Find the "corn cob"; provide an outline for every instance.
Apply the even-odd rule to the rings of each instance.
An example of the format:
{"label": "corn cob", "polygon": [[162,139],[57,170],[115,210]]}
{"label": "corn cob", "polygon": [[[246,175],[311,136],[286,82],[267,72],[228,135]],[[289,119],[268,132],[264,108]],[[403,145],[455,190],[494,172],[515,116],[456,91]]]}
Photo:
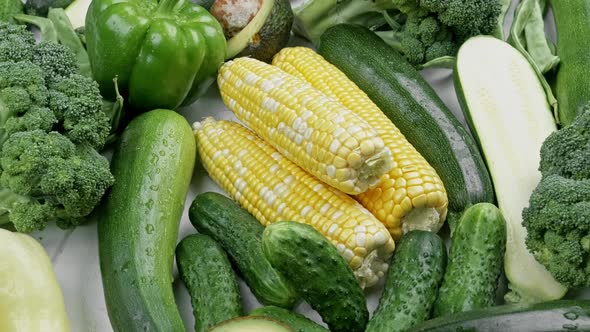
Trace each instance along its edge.
{"label": "corn cob", "polygon": [[362,118],[375,128],[387,147],[392,151],[394,168],[382,177],[378,186],[355,197],[386,226],[395,240],[399,239],[403,233],[416,228],[434,231],[438,230],[446,218],[448,199],[442,182],[436,172],[387,117],[364,93],[337,68],[311,49],[303,47],[283,48],[272,61],[274,65],[293,75],[308,81],[311,85],[325,94],[337,100]]}
{"label": "corn cob", "polygon": [[223,65],[218,76],[218,83],[223,100],[239,119],[286,157],[310,173],[328,184],[349,194],[358,194],[377,184],[380,177],[391,169],[391,153],[375,130],[363,120],[332,98],[329,98],[305,82],[261,61],[248,58],[238,58]]}
{"label": "corn cob", "polygon": [[352,269],[362,287],[373,285],[383,276],[387,268],[389,259],[395,247],[394,242],[386,228],[369,212],[351,197],[323,183],[281,155],[277,150],[243,126],[235,122],[223,120],[219,121],[208,118],[193,125],[197,142],[197,148],[203,165],[213,180],[217,182],[233,199],[237,201],[264,225],[281,220],[295,221],[311,225],[333,243]]}

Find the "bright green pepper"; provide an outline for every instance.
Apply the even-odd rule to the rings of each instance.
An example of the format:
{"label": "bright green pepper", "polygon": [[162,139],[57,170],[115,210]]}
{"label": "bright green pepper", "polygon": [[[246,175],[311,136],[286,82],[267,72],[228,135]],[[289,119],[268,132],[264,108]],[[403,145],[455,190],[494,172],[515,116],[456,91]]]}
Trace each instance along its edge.
{"label": "bright green pepper", "polygon": [[42,246],[33,238],[26,234],[14,233],[0,228],[0,252],[2,252],[2,259],[0,263],[0,331],[29,332],[40,332],[44,331],[59,332],[69,332],[70,330],[65,308],[64,299],[53,269],[50,259]]}
{"label": "bright green pepper", "polygon": [[116,96],[112,78],[117,76],[119,89],[133,107],[139,110],[148,110],[158,108],[174,109],[182,105],[186,105],[198,98],[214,80],[217,70],[224,60],[226,43],[221,25],[207,10],[186,0],[115,0],[93,0],[86,17],[86,35],[87,49],[94,78],[99,84],[103,96],[110,100]]}

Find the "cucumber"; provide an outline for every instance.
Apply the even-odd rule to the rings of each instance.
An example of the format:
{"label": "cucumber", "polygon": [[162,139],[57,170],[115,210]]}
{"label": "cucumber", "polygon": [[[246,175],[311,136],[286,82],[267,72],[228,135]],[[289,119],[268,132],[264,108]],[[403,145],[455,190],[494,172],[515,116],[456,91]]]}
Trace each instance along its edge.
{"label": "cucumber", "polygon": [[262,246],[264,254],[271,264],[295,286],[300,294],[319,314],[332,332],[360,332],[364,331],[369,315],[364,294],[351,269],[333,244],[323,236],[310,225],[289,221],[282,221],[270,225],[265,228],[262,239]]}
{"label": "cucumber", "polygon": [[415,230],[409,232],[402,237],[388,270],[388,274],[382,295],[377,308],[368,324],[366,332],[391,332],[404,331],[420,322],[427,320],[430,316],[431,309],[437,296],[438,289],[442,280],[446,263],[446,248],[441,238],[437,235],[431,232]]}
{"label": "cucumber", "polygon": [[586,37],[590,35],[590,0],[550,0],[555,20],[558,40],[557,47],[557,54],[560,58],[560,63],[558,69],[555,86],[556,97],[559,105],[559,121],[562,126],[566,126],[572,123],[575,118],[590,100],[590,55],[590,39]]}
{"label": "cucumber", "polygon": [[504,219],[498,208],[488,203],[479,203],[467,209],[461,218],[454,233],[451,246],[448,265],[433,310],[433,315],[436,317],[493,306],[495,302],[495,296],[498,285],[498,281],[503,269],[503,259],[506,243],[506,227]]}
{"label": "cucumber", "polygon": [[289,327],[283,324],[265,317],[240,317],[222,323],[209,330],[209,332],[282,332],[294,332]]}
{"label": "cucumber", "polygon": [[248,316],[260,316],[269,318],[283,323],[291,327],[296,332],[328,332],[328,330],[302,315],[279,307],[271,306],[267,306],[254,309]]}
{"label": "cucumber", "polygon": [[565,294],[566,288],[559,284],[542,264],[538,263],[525,245],[526,231],[522,224],[522,211],[528,204],[528,200],[541,178],[541,174],[538,170],[541,146],[546,137],[556,130],[551,108],[548,102],[543,88],[533,68],[523,55],[507,43],[488,36],[472,37],[463,44],[458,53],[454,74],[455,82],[455,89],[466,119],[482,150],[493,181],[499,208],[506,222],[507,230],[507,239],[504,269],[512,291],[505,297],[511,302],[525,301],[536,302],[559,299]]}
{"label": "cucumber", "polygon": [[195,234],[185,237],[176,247],[176,257],[179,273],[190,294],[195,322],[195,332],[206,332],[210,328],[224,321],[244,315],[243,314],[240,291],[236,277],[227,256],[221,247],[209,236],[201,234]]}
{"label": "cucumber", "polygon": [[214,192],[206,192],[196,196],[189,209],[189,218],[192,224],[199,232],[210,236],[222,246],[258,300],[265,304],[288,308],[293,306],[298,297],[294,289],[271,265],[263,255],[261,244],[261,240],[264,228],[253,216],[228,197]]}
{"label": "cucumber", "polygon": [[330,28],[321,37],[319,52],[324,58],[336,66],[363,90],[435,169],[443,182],[448,195],[450,212],[461,212],[469,205],[481,202],[493,202],[494,197],[490,178],[476,144],[467,132],[424,79],[404,58],[368,29],[358,26],[346,24],[340,24]]}
{"label": "cucumber", "polygon": [[145,113],[132,120],[123,132],[114,152],[111,168],[116,181],[106,199],[99,218],[98,235],[100,266],[107,309],[111,324],[115,331],[184,331],[184,326],[176,305],[172,286],[173,278],[172,271],[179,224],[195,161],[196,145],[191,128],[185,118],[173,111],[160,109]]}
{"label": "cucumber", "polygon": [[534,304],[517,304],[505,305],[465,312],[438,318],[422,323],[407,331],[410,332],[452,332],[461,331],[484,332],[510,331],[527,332],[585,331],[590,331],[590,300],[560,300]]}

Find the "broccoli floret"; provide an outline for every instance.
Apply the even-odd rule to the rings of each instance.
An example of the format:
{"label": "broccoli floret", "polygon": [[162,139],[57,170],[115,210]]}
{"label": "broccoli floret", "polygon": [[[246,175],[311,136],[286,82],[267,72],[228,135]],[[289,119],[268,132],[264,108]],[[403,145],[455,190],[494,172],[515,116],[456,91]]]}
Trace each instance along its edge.
{"label": "broccoli floret", "polygon": [[531,196],[529,206],[523,210],[523,224],[527,230],[526,244],[537,260],[545,266],[559,282],[569,287],[590,286],[590,267],[589,263],[590,255],[589,237],[590,233],[590,179],[578,180],[569,179],[556,175],[550,175],[543,178]]}
{"label": "broccoli floret", "polygon": [[66,137],[56,132],[47,133],[41,130],[19,132],[11,135],[2,147],[2,154],[0,158],[0,192],[0,211],[9,211],[2,217],[12,222],[18,231],[27,232],[44,228],[47,221],[55,220],[60,227],[75,226],[84,221],[83,217],[89,214],[98,203],[105,192],[115,182],[110,172],[108,160],[99,154],[91,147],[85,144],[75,145]]}
{"label": "broccoli floret", "polygon": [[45,79],[48,84],[53,82],[58,79],[71,76],[79,71],[78,65],[75,57],[66,47],[58,43],[48,42],[45,41],[38,44],[34,49],[32,58],[32,62],[41,68],[45,75]]}
{"label": "broccoli floret", "polygon": [[[485,0],[438,0],[445,3],[445,8],[441,11],[437,11],[440,21],[445,25],[452,27],[457,35],[463,40],[473,36],[491,34],[494,30],[497,24],[499,16],[501,12],[501,5],[499,1]],[[434,0],[430,0],[429,2],[434,2]]]}
{"label": "broccoli floret", "polygon": [[542,145],[540,168],[543,177],[531,196],[528,207],[523,210],[523,224],[527,230],[526,244],[537,260],[545,266],[559,282],[568,287],[590,286],[590,108],[581,113],[571,125],[551,134]]}
{"label": "broccoli floret", "polygon": [[4,22],[0,22],[0,62],[11,61],[17,62],[31,59],[35,42],[33,34],[28,31],[24,25],[15,25]]}
{"label": "broccoli floret", "polygon": [[431,46],[426,49],[425,58],[425,62],[431,61],[431,60],[457,53],[457,45],[451,41],[445,40],[443,41],[435,41]]}
{"label": "broccoli floret", "polygon": [[588,105],[580,114],[573,123],[566,127],[551,134],[545,141],[541,150],[541,161],[539,169],[544,175],[555,174],[574,179],[590,179],[590,105]]}
{"label": "broccoli floret", "polygon": [[49,108],[53,110],[58,120],[63,125],[63,133],[75,143],[87,143],[97,149],[101,149],[104,146],[106,139],[110,132],[110,120],[106,114],[102,111],[102,100],[97,83],[91,79],[81,75],[76,74],[69,77],[59,79],[49,86]]}

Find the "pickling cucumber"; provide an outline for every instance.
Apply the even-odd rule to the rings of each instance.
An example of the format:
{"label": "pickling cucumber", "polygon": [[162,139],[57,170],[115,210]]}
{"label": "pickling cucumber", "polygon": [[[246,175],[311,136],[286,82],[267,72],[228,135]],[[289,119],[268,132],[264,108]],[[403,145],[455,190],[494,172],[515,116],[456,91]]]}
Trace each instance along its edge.
{"label": "pickling cucumber", "polygon": [[490,203],[479,203],[466,210],[459,222],[453,235],[448,264],[433,310],[433,315],[436,317],[493,306],[498,285],[498,280],[503,270],[503,259],[506,243],[506,223],[499,209]]}
{"label": "pickling cucumber", "polygon": [[205,332],[212,327],[226,320],[242,316],[243,312],[239,287],[235,274],[225,252],[212,238],[203,234],[193,234],[186,237],[176,246],[176,260],[180,276],[189,291],[195,320],[195,332]]}
{"label": "pickling cucumber", "polygon": [[185,118],[172,110],[154,110],[136,117],[125,129],[115,150],[111,165],[112,172],[116,180],[101,210],[98,225],[98,237],[100,266],[107,309],[111,324],[115,331],[129,332],[168,331],[184,331],[184,325],[176,305],[172,286],[173,278],[172,269],[179,225],[196,157],[196,146],[191,127]]}
{"label": "pickling cucumber", "polygon": [[248,316],[260,316],[269,318],[283,323],[291,327],[296,332],[327,332],[329,331],[301,314],[278,307],[272,306],[267,306],[254,309]]}
{"label": "pickling cucumber", "polygon": [[282,221],[271,224],[265,228],[262,239],[262,248],[265,256],[276,269],[295,286],[298,292],[319,314],[332,332],[360,332],[364,331],[369,315],[364,294],[351,269],[333,244],[310,225],[289,221]]}
{"label": "pickling cucumber", "polygon": [[253,216],[228,197],[214,192],[206,192],[196,196],[189,209],[189,218],[192,224],[199,232],[210,236],[222,246],[258,300],[265,304],[288,308],[293,306],[298,297],[293,287],[275,270],[264,256],[262,251],[261,240],[264,228]]}
{"label": "pickling cucumber", "polygon": [[368,324],[366,332],[390,332],[405,331],[416,324],[429,319],[431,310],[437,296],[438,290],[444,274],[446,262],[446,248],[441,238],[432,232],[415,230],[409,232],[402,237],[389,268],[384,290],[377,308]]}
{"label": "pickling cucumber", "polygon": [[293,330],[287,326],[281,323],[265,317],[241,317],[226,321],[210,329],[209,332],[293,332]]}

